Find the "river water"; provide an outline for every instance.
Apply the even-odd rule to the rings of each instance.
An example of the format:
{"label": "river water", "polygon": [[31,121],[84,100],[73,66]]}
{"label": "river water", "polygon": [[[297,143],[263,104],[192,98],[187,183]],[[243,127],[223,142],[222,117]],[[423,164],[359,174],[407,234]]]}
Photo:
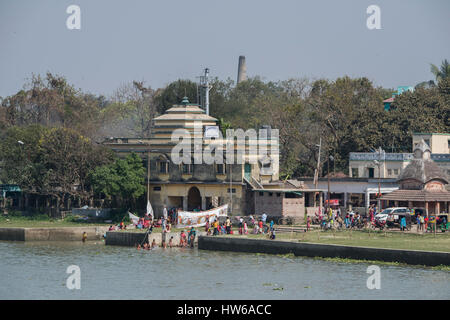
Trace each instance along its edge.
{"label": "river water", "polygon": [[[0,299],[198,299],[382,299],[450,299],[450,272],[417,267],[391,266],[381,265],[380,289],[368,289],[366,283],[369,276],[366,263],[347,263],[308,258],[271,255],[205,251],[185,248],[157,249],[150,251],[141,251],[127,247],[105,246],[102,241],[82,243],[74,242],[0,242]],[[65,272],[70,265],[79,265],[81,289],[68,290],[66,280],[70,275]]]}

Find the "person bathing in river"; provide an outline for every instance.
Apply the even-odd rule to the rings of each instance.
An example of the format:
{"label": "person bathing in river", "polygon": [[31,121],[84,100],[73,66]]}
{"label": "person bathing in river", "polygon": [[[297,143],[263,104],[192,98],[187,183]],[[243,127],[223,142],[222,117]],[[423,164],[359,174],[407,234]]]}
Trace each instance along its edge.
{"label": "person bathing in river", "polygon": [[186,245],[186,235],[183,229],[180,234],[180,247],[185,247]]}
{"label": "person bathing in river", "polygon": [[85,242],[87,239],[87,233],[85,232],[83,232],[82,238],[82,242]]}
{"label": "person bathing in river", "polygon": [[172,248],[173,246],[173,237],[172,235],[169,241],[169,248]]}
{"label": "person bathing in river", "polygon": [[154,238],[153,240],[151,246],[152,249],[156,247],[156,242]]}
{"label": "person bathing in river", "polygon": [[196,231],[194,227],[192,227],[189,233],[188,244],[190,244],[191,249],[194,245],[195,238],[196,234]]}

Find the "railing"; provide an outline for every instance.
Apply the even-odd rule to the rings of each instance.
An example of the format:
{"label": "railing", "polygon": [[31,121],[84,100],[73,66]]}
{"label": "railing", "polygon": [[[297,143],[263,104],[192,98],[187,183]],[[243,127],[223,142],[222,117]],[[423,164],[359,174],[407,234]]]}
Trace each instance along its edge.
{"label": "railing", "polygon": [[[390,161],[403,161],[410,160],[414,158],[414,153],[389,153],[381,154],[381,156],[377,153],[367,153],[351,152],[348,160],[357,161],[369,161],[378,160],[385,161],[383,160]],[[430,158],[434,161],[450,161],[450,154],[444,154],[432,153]]]}
{"label": "railing", "polygon": [[368,153],[351,152],[349,158],[350,160],[357,161],[371,161],[375,160],[388,161],[401,161],[410,160],[414,157],[413,153],[385,153],[381,154],[372,152]]}

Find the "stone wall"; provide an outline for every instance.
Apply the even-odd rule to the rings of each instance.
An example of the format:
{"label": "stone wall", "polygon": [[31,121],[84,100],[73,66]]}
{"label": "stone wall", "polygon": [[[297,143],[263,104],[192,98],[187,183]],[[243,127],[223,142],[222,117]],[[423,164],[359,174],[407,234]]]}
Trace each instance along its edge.
{"label": "stone wall", "polygon": [[25,241],[25,229],[23,228],[0,228],[0,240],[9,241]]}
{"label": "stone wall", "polygon": [[363,260],[373,260],[391,262],[396,262],[417,265],[435,266],[442,265],[450,266],[450,253],[444,252],[435,252],[378,248],[358,247],[338,245],[330,245],[310,243],[300,243],[294,242],[240,238],[203,236],[199,238],[198,249],[209,250],[260,253],[279,254],[283,254],[292,253],[296,256],[343,258]]}
{"label": "stone wall", "polygon": [[83,233],[87,232],[87,240],[100,240],[108,229],[109,228],[100,226],[98,227],[72,227],[50,228],[0,228],[0,240],[17,241],[81,241]]}
{"label": "stone wall", "polygon": [[[146,239],[146,234],[143,232],[137,232],[115,231],[110,231],[106,233],[105,245],[130,246],[135,246],[138,244],[143,244]],[[168,245],[170,238],[173,237],[173,241],[174,245],[178,245],[180,241],[180,232],[171,232],[169,233],[165,233],[165,237],[167,245]],[[163,233],[153,233],[148,236],[148,242],[152,243],[154,238],[157,245],[160,246],[162,242],[163,237]],[[198,242],[199,235],[206,235],[206,232],[199,232],[197,229],[197,236],[194,243]]]}

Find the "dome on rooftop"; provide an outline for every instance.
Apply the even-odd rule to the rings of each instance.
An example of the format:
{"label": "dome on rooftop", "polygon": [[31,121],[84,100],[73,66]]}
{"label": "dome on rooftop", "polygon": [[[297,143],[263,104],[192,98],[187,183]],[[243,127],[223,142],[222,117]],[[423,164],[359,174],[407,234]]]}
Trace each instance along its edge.
{"label": "dome on rooftop", "polygon": [[181,100],[181,104],[185,105],[189,104],[189,101],[187,96],[184,96],[182,102]]}

